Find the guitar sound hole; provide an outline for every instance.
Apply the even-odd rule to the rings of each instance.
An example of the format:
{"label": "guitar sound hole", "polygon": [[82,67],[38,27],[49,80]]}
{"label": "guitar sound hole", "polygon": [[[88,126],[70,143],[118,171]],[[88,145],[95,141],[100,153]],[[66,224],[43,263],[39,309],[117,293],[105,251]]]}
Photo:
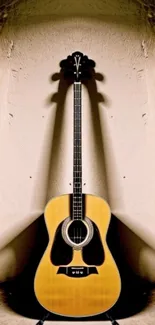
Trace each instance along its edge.
{"label": "guitar sound hole", "polygon": [[79,220],[74,220],[70,225],[68,229],[68,235],[70,239],[73,243],[78,244],[82,243],[86,238],[87,234],[87,228],[83,222]]}

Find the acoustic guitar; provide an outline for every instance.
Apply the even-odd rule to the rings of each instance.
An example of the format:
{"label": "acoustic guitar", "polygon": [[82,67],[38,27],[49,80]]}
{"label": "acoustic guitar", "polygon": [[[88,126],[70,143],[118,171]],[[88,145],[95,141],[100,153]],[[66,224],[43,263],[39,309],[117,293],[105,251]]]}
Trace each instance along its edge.
{"label": "acoustic guitar", "polygon": [[111,217],[110,207],[103,198],[92,195],[84,194],[82,190],[82,125],[81,102],[82,82],[86,78],[91,77],[95,62],[80,52],[74,52],[72,55],[68,56],[66,60],[62,60],[60,65],[65,77],[71,78],[73,85],[74,98],[73,149],[73,189],[72,193],[53,198],[46,205],[44,215],[49,237],[48,245],[36,271],[34,282],[34,289],[37,300],[49,312],[68,317],[80,317],[93,316],[108,311],[118,300],[121,290],[121,281],[118,269],[106,242],[106,237]]}

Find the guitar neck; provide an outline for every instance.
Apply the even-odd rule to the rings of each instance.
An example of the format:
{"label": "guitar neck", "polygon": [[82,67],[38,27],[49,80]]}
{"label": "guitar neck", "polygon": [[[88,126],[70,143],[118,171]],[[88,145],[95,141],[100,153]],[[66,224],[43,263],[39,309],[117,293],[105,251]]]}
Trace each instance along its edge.
{"label": "guitar neck", "polygon": [[76,219],[82,219],[83,215],[82,214],[82,124],[81,103],[81,82],[74,82],[74,119],[73,146],[73,218]]}

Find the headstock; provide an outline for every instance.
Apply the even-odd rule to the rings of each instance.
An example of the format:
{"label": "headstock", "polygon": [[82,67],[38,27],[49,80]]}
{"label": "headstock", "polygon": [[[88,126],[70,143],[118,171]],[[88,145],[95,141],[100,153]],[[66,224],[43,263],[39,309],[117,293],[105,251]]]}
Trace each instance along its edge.
{"label": "headstock", "polygon": [[63,60],[60,62],[60,66],[62,69],[65,78],[72,78],[74,82],[80,82],[84,79],[90,79],[92,75],[93,68],[95,67],[95,62],[92,60],[87,57],[89,56],[84,55],[80,52],[76,51],[67,57],[67,59]]}

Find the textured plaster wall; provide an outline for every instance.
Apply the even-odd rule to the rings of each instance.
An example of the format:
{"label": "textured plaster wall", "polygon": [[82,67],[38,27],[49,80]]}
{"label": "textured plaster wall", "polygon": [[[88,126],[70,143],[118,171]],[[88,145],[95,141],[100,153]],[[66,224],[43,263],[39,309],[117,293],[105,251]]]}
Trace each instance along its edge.
{"label": "textured plaster wall", "polygon": [[33,221],[37,219],[42,212],[48,199],[71,191],[72,169],[72,87],[68,89],[65,97],[65,83],[59,84],[55,74],[59,72],[59,62],[76,49],[83,52],[96,61],[96,71],[104,76],[103,80],[96,80],[97,91],[92,83],[89,90],[84,86],[83,93],[83,180],[85,192],[101,196],[108,200],[113,213],[127,226],[120,225],[122,242],[127,258],[136,272],[155,282],[154,270],[155,266],[155,203],[154,199],[155,187],[154,165],[155,161],[154,122],[155,118],[153,97],[154,75],[153,59],[154,55],[151,35],[141,18],[135,3],[128,4],[128,1],[107,1],[95,0],[84,1],[59,0],[52,1],[32,0],[22,3],[3,30],[0,41],[0,96],[0,201],[1,211],[0,246],[1,250],[0,257],[1,269],[0,280],[3,281],[17,274],[27,262],[32,247],[35,241],[36,225]]}

